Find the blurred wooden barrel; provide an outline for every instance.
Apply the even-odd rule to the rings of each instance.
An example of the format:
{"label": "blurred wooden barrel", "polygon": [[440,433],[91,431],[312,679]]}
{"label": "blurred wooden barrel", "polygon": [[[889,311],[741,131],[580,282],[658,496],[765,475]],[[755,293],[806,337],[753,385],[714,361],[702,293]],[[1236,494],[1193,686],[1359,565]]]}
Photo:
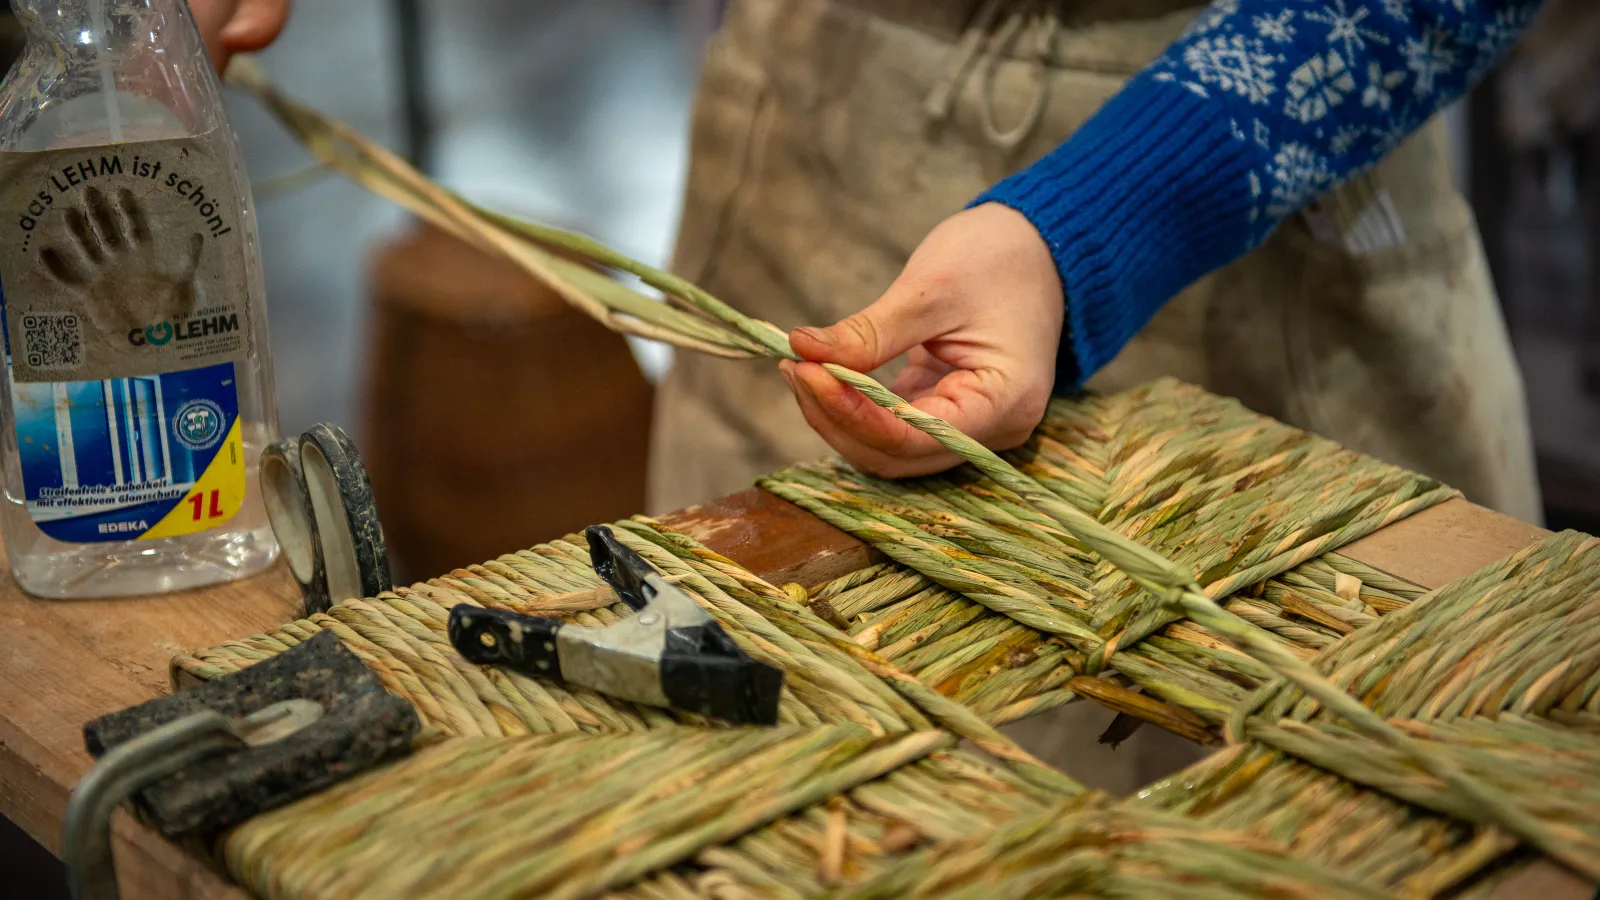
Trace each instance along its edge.
{"label": "blurred wooden barrel", "polygon": [[567,307],[559,297],[503,258],[484,253],[437,230],[421,227],[378,250],[371,267],[375,309],[375,332],[365,403],[363,451],[397,574],[407,581],[440,573],[642,510],[653,390],[639,370],[623,338]]}

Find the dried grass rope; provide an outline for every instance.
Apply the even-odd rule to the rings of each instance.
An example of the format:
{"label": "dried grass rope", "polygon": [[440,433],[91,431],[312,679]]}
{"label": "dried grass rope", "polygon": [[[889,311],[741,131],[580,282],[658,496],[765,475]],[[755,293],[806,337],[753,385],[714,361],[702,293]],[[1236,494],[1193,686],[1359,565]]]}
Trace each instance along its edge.
{"label": "dried grass rope", "polygon": [[[366,600],[350,600],[270,633],[173,658],[173,677],[216,678],[282,652],[324,629],[332,630],[394,691],[414,703],[428,727],[413,756],[254,819],[224,836],[219,852],[233,877],[263,897],[592,896],[652,876],[632,889],[636,896],[698,896],[690,886],[729,880],[735,870],[753,884],[776,866],[786,888],[769,896],[816,896],[872,861],[927,842],[946,842],[1048,807],[1082,791],[1074,781],[1039,763],[965,707],[938,694],[854,643],[803,607],[804,589],[777,589],[686,537],[640,519],[616,524],[615,533],[705,605],[744,649],[787,670],[779,728],[729,730],[698,719],[469,664],[451,650],[446,633],[449,607],[461,602],[563,616],[601,626],[628,612],[624,605],[601,606],[586,547],[562,540]],[[954,749],[963,737],[985,756]]]}
{"label": "dried grass rope", "polygon": [[[1238,725],[1248,739],[1141,793],[1121,809],[1104,809],[1088,794],[987,835],[973,835],[954,845],[920,849],[843,894],[850,897],[921,896],[1017,897],[1078,892],[1115,896],[1432,896],[1455,889],[1509,852],[1518,842],[1411,760],[1361,738],[1297,690],[1279,683],[1239,708]],[[1565,844],[1559,856],[1592,876],[1600,859],[1600,608],[1600,540],[1565,532],[1419,599],[1386,619],[1339,640],[1316,659],[1318,668],[1417,739],[1448,755],[1460,769],[1495,785]],[[1129,807],[1180,815],[1180,827],[1128,811]],[[1485,896],[1493,879],[1471,886]]]}
{"label": "dried grass rope", "polygon": [[[1299,694],[1271,684],[1246,704],[1245,740],[1119,806],[1036,772],[1022,753],[999,765],[952,748],[951,722],[909,693],[906,706],[861,701],[903,674],[850,643],[794,600],[685,538],[638,521],[618,525],[623,538],[673,575],[752,649],[817,682],[783,699],[796,722],[773,731],[680,727],[663,713],[530,681],[519,687],[474,679],[501,673],[464,664],[442,643],[446,606],[462,601],[548,612],[594,586],[578,545],[560,541],[385,596],[346,603],[275,633],[177,658],[179,671],[215,678],[331,627],[388,680],[422,709],[434,731],[454,737],[315,797],[259,817],[226,836],[221,853],[234,876],[264,897],[460,895],[484,896],[817,897],[837,888],[865,895],[1035,896],[1052,890],[1119,896],[1432,896],[1505,856],[1516,844],[1402,756],[1380,753]],[[1569,842],[1567,857],[1600,857],[1600,620],[1592,598],[1600,582],[1600,541],[1567,533],[1420,599],[1349,581],[1349,563],[1334,556],[1307,563],[1266,584],[1253,600],[1282,609],[1349,609],[1358,601],[1384,619],[1326,644],[1315,664],[1399,725],[1499,788]],[[850,612],[862,598],[899,593],[924,576],[885,564],[845,578],[812,595],[836,602],[858,638],[883,609]],[[511,699],[525,690],[572,714],[562,718]],[[599,623],[616,611],[604,607],[572,614]],[[772,624],[764,637],[743,632],[756,619]]]}
{"label": "dried grass rope", "polygon": [[[760,485],[872,545],[922,577],[878,584],[825,586],[815,597],[861,642],[1000,723],[1031,714],[1083,695],[1201,741],[1254,689],[1275,673],[1202,624],[1166,616],[1129,626],[1143,591],[1120,570],[1072,542],[1055,524],[968,470],[901,483],[869,478],[836,463],[788,468],[762,480]],[[1437,483],[1340,448],[1190,386],[1163,381],[1110,397],[1055,402],[1031,443],[1007,455],[1021,469],[1107,525],[1201,572],[1204,589],[1230,613],[1274,636],[1284,649],[1300,659],[1401,604],[1417,590],[1362,565],[1324,553],[1455,494]],[[1284,584],[1260,581],[1322,557]],[[1141,695],[1118,686],[1127,682],[1144,689]],[[1234,595],[1255,584],[1255,596]],[[985,655],[989,668],[969,663]]]}
{"label": "dried grass rope", "polygon": [[[416,705],[425,725],[447,736],[501,736],[574,731],[601,733],[640,731],[682,723],[712,725],[702,717],[617,701],[587,689],[567,687],[464,661],[450,646],[447,631],[449,607],[463,603],[557,616],[575,593],[591,597],[601,582],[590,566],[587,548],[563,539],[373,598],[343,601],[326,612],[288,624],[274,632],[174,657],[171,666],[175,683],[183,676],[205,680],[225,675],[295,646],[323,629],[332,630],[391,690]],[[873,734],[940,728],[960,736],[1046,790],[1078,792],[1076,783],[1034,759],[978,716],[862,648],[796,601],[806,593],[796,586],[792,594],[767,583],[687,537],[640,518],[614,524],[614,533],[702,603],[745,651],[786,670],[779,712],[780,723],[815,727],[830,724],[855,724]],[[601,628],[632,612],[621,602],[563,616],[580,624]]]}

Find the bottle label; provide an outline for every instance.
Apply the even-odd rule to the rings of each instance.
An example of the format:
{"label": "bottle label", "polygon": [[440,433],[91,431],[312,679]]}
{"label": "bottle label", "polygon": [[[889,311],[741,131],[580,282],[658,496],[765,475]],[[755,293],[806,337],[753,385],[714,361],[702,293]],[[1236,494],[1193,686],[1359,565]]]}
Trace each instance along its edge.
{"label": "bottle label", "polygon": [[60,541],[89,542],[172,537],[206,530],[228,521],[243,504],[246,481],[234,364],[246,358],[250,341],[242,226],[224,141],[213,135],[34,152],[0,152],[0,307],[24,493],[30,516],[44,533]]}

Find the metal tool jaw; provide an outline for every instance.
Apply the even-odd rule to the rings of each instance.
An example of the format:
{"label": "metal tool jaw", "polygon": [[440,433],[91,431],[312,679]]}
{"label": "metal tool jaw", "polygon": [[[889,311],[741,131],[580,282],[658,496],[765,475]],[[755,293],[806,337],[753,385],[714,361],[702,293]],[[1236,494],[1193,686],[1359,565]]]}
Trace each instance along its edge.
{"label": "metal tool jaw", "polygon": [[775,724],[783,680],[782,670],[746,655],[694,599],[664,579],[646,560],[624,545],[605,526],[593,526],[586,531],[595,570],[637,614],[605,629],[570,625],[553,619],[467,605],[453,607],[448,624],[451,643],[468,662],[496,665],[589,688],[619,699],[694,712],[741,724]]}

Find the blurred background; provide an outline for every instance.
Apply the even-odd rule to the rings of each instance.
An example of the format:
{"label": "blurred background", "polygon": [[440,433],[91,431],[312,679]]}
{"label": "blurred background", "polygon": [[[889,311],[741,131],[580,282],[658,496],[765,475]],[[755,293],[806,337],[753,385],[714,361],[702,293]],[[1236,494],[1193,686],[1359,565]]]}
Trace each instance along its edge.
{"label": "blurred background", "polygon": [[[250,99],[233,95],[229,108],[255,184],[283,430],[294,434],[321,420],[341,423],[353,432],[369,462],[400,580],[424,577],[642,509],[652,383],[671,362],[662,347],[630,346],[565,308],[515,269],[415,227],[398,208],[336,177],[317,177],[306,154]],[[698,50],[714,23],[717,0],[457,0],[319,0],[297,4],[286,33],[261,61],[284,90],[406,154],[448,187],[501,210],[582,230],[651,264],[668,263],[687,157],[687,132]],[[1455,110],[1459,178],[1475,207],[1524,371],[1550,525],[1600,532],[1600,90],[1600,5],[1588,0],[1551,0],[1509,64]],[[0,818],[0,866],[16,896],[59,896],[59,868]],[[15,50],[14,24],[0,17],[0,51]]]}
{"label": "blurred background", "polygon": [[[228,108],[254,185],[268,293],[281,425],[290,434],[323,420],[340,423],[354,435],[369,466],[399,580],[417,579],[643,509],[651,384],[670,365],[670,348],[641,342],[630,345],[567,308],[513,266],[416,227],[402,210],[336,176],[314,179],[310,158],[261,106],[235,93]],[[478,0],[448,4],[398,0],[322,0],[297,4],[284,34],[260,59],[280,88],[406,155],[445,186],[498,210],[583,231],[647,263],[667,265],[687,162],[688,121],[699,48],[714,26],[715,0]]]}
{"label": "blurred background", "polygon": [[[319,0],[295,5],[287,30],[260,60],[282,89],[410,157],[446,186],[499,209],[585,231],[645,261],[664,264],[669,252],[687,157],[688,116],[699,43],[710,27],[710,0],[544,0],[473,0],[451,4],[360,0]],[[254,183],[268,281],[282,425],[296,431],[317,421],[357,422],[361,376],[371,329],[371,276],[382,246],[405,230],[409,220],[397,207],[335,176],[311,183],[298,176],[312,160],[255,101],[234,93],[228,107]]]}
{"label": "blurred background", "polygon": [[1457,169],[1464,175],[1523,372],[1531,416],[1548,527],[1600,533],[1600,5],[1590,0],[1547,0],[1508,61],[1462,104],[1466,128]]}

